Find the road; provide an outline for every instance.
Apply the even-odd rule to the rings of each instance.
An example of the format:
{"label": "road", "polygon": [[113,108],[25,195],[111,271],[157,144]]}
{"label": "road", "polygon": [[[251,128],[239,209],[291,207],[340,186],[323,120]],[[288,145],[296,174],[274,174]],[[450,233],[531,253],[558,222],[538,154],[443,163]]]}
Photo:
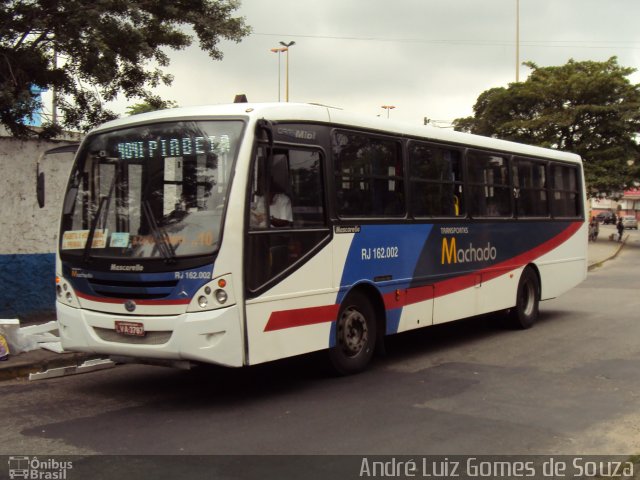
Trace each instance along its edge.
{"label": "road", "polygon": [[542,304],[540,321],[531,331],[502,330],[493,317],[478,318],[393,337],[389,342],[388,353],[363,374],[342,379],[327,375],[315,355],[241,370],[206,367],[187,372],[157,367],[130,365],[93,373],[35,382],[13,381],[1,383],[3,413],[0,434],[0,455],[123,454],[414,454],[635,454],[640,450],[640,238],[635,231],[619,256],[593,271],[582,285],[562,297]]}

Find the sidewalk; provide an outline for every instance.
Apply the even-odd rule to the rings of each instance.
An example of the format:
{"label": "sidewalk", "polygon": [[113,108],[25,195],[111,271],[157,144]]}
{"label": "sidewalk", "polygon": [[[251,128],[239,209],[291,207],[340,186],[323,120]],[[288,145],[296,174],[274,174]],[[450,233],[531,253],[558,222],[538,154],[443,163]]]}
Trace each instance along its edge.
{"label": "sidewalk", "polygon": [[[7,361],[0,361],[0,381],[18,378],[27,378],[30,373],[40,372],[55,368],[79,365],[88,360],[98,358],[106,358],[106,356],[72,352],[67,352],[60,354],[45,350],[40,349],[16,355],[11,355]],[[590,271],[600,266],[606,261],[615,257],[624,246],[624,242],[620,242],[609,240],[609,236],[615,230],[602,228],[597,242],[589,242],[588,249],[588,267]],[[46,319],[41,322],[45,323],[52,319]],[[629,237],[625,234],[624,240]]]}
{"label": "sidewalk", "polygon": [[615,257],[623,247],[628,237],[628,233],[623,234],[623,241],[611,240],[609,236],[613,235],[614,240],[618,238],[617,231],[614,227],[601,226],[598,238],[596,242],[589,242],[588,249],[588,269],[590,271],[596,268],[606,261]]}

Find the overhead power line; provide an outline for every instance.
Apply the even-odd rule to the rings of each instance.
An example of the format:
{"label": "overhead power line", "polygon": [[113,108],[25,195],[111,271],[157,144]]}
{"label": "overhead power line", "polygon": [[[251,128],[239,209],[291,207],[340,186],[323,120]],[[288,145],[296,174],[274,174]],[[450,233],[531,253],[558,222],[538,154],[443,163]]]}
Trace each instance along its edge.
{"label": "overhead power line", "polygon": [[[255,32],[251,35],[262,36],[285,37],[331,40],[365,41],[376,42],[403,43],[413,43],[452,46],[458,45],[484,47],[514,47],[515,41],[510,40],[483,40],[461,39],[432,39],[410,38],[397,38],[377,36],[368,36],[364,37],[356,36],[321,35]],[[564,48],[609,49],[613,48],[617,49],[640,50],[640,41],[630,40],[520,40],[520,45],[527,47]]]}

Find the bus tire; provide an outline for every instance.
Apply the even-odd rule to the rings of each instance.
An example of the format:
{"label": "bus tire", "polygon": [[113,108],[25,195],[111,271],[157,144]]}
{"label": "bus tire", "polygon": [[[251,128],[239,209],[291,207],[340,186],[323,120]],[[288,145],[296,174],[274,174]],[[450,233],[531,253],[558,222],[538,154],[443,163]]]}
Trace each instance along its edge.
{"label": "bus tire", "polygon": [[510,310],[510,323],[513,328],[522,329],[528,329],[537,321],[539,313],[540,285],[538,280],[538,276],[532,268],[526,267],[520,278],[518,286],[515,307]]}
{"label": "bus tire", "polygon": [[377,332],[377,327],[375,311],[371,304],[362,292],[353,292],[347,296],[341,305],[335,327],[334,346],[329,349],[329,359],[334,370],[341,375],[349,375],[363,371],[369,363],[375,351]]}

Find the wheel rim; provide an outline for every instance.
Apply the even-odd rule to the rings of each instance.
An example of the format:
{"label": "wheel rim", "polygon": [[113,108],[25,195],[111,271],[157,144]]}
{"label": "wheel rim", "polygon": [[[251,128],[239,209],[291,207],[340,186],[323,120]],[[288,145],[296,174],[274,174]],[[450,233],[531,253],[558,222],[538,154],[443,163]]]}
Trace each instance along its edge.
{"label": "wheel rim", "polygon": [[364,315],[353,307],[349,307],[344,311],[338,324],[337,338],[342,350],[350,357],[354,357],[364,350],[368,342],[368,338],[369,334],[366,319]]}
{"label": "wheel rim", "polygon": [[534,313],[535,305],[535,294],[536,296],[535,288],[532,282],[528,281],[523,287],[521,298],[521,303],[523,306],[523,312],[525,316],[529,317]]}

